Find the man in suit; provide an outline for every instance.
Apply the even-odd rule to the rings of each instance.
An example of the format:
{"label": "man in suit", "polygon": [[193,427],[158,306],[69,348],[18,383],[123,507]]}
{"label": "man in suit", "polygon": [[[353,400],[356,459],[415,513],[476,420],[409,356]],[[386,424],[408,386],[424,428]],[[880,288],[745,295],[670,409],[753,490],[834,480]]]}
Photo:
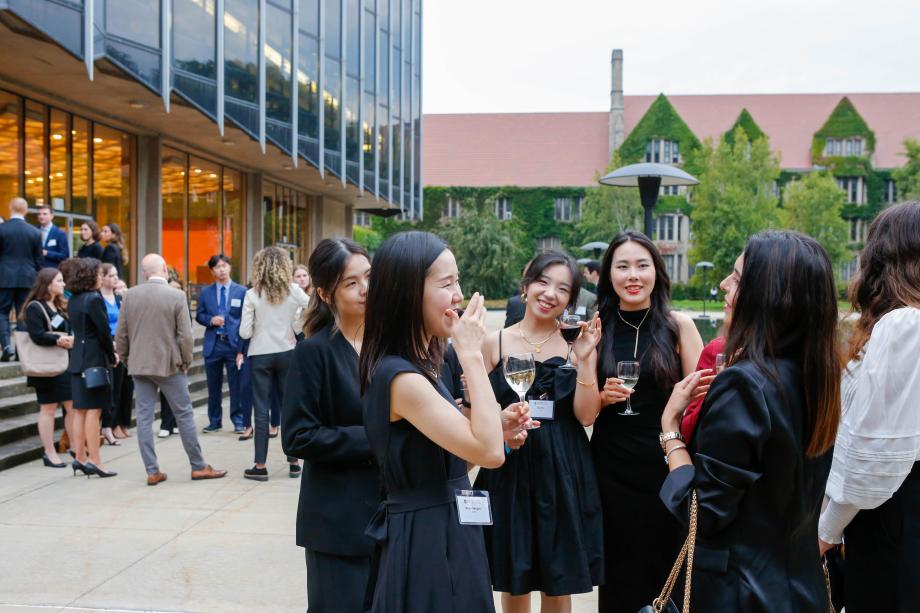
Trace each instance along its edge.
{"label": "man in suit", "polygon": [[66,233],[52,223],[54,215],[50,206],[42,202],[37,205],[38,228],[41,234],[41,241],[43,257],[43,267],[50,267],[57,268],[60,263],[71,256]]}
{"label": "man in suit", "polygon": [[14,356],[14,349],[11,343],[11,331],[9,317],[12,308],[18,316],[25,299],[36,278],[37,272],[42,266],[41,233],[24,220],[29,205],[23,198],[13,198],[9,203],[10,217],[6,223],[0,224],[0,345],[2,349],[1,361],[9,361]]}
{"label": "man in suit", "polygon": [[193,337],[190,317],[184,293],[167,285],[168,274],[165,260],[157,254],[149,254],[141,261],[142,271],[147,281],[129,290],[124,296],[116,332],[116,352],[127,365],[128,373],[134,378],[136,407],[138,444],[148,477],[146,482],[153,487],[168,477],[159,470],[154,444],[153,425],[159,390],[163,392],[173,411],[183,445],[190,462],[192,480],[223,478],[226,474],[226,470],[216,470],[205,462],[198,440],[189,390],[187,372],[193,360]]}
{"label": "man in suit", "polygon": [[221,253],[209,258],[208,265],[216,282],[202,289],[199,297],[195,320],[206,328],[203,345],[208,392],[208,411],[209,423],[203,430],[204,434],[222,429],[222,397],[223,375],[226,370],[230,394],[230,416],[237,434],[243,433],[246,425],[241,403],[239,370],[236,365],[237,354],[243,350],[243,341],[239,335],[240,320],[242,315],[242,307],[246,292],[245,287],[232,281],[230,259]]}

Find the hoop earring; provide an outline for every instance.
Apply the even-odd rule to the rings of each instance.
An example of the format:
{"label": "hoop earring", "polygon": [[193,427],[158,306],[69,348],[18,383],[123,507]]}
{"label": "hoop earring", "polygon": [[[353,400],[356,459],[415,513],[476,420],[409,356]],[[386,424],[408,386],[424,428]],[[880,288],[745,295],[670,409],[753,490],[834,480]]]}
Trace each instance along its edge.
{"label": "hoop earring", "polygon": [[527,303],[527,297],[526,293],[522,293],[521,298],[522,303],[525,304]]}

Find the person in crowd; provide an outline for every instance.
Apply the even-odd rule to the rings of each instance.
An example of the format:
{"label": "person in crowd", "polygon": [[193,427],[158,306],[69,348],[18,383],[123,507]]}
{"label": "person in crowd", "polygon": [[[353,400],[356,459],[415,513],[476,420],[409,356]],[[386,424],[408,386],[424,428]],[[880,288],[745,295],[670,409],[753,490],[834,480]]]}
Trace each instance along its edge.
{"label": "person in crowd", "polygon": [[[99,292],[103,278],[101,261],[92,258],[77,258],[74,264],[66,269],[70,277],[65,280],[72,294],[67,306],[74,338],[68,370],[70,374],[73,399],[74,419],[72,432],[75,436],[70,441],[76,456],[72,464],[74,475],[78,469],[88,476],[111,477],[118,473],[106,470],[100,459],[100,419],[103,412],[110,411],[112,399],[111,368],[117,364],[118,358],[115,352],[104,301]],[[92,368],[102,368],[107,370],[108,384],[87,388],[84,372]]]}
{"label": "person in crowd", "polygon": [[[70,334],[70,327],[66,312],[66,304],[63,298],[64,288],[63,275],[55,268],[45,268],[40,271],[28,296],[20,316],[33,343],[42,346],[55,346],[70,350],[73,346],[73,338]],[[54,445],[55,414],[60,404],[64,409],[65,431],[71,429],[73,418],[70,374],[65,371],[55,377],[27,377],[27,385],[34,388],[39,406],[38,429],[43,449],[43,466],[59,468],[67,467],[59,457]]]}
{"label": "person in crowd", "polygon": [[[282,389],[296,342],[293,329],[298,308],[307,308],[309,299],[299,286],[293,283],[291,261],[287,252],[277,247],[268,247],[257,252],[252,263],[252,288],[246,292],[239,332],[241,337],[249,340],[247,356],[251,361],[254,419],[255,464],[244,472],[244,478],[262,481],[268,481],[268,471],[266,465],[269,434],[269,414],[272,389],[279,390],[280,400],[283,404]],[[301,468],[297,458],[288,456],[290,477],[300,476]]]}
{"label": "person in crowd", "polygon": [[[120,361],[113,369],[113,396],[109,411],[104,412],[102,418],[102,432],[107,445],[119,445],[118,438],[125,438],[131,436],[128,432],[131,422],[131,413],[133,397],[133,386],[124,363]],[[103,298],[107,314],[111,336],[114,340],[122,301],[122,297],[116,291],[119,279],[118,272],[115,266],[109,263],[102,263],[102,270],[103,277],[100,293]]]}
{"label": "person in crowd", "polygon": [[[641,232],[625,231],[615,236],[604,256],[598,285],[599,315],[604,328],[599,350],[597,377],[601,393],[601,412],[575,413],[584,426],[594,425],[591,446],[601,497],[606,580],[599,590],[599,611],[633,613],[649,602],[649,595],[660,591],[681,545],[682,527],[659,502],[658,493],[668,472],[660,457],[657,435],[662,414],[672,386],[695,367],[703,345],[692,319],[669,308],[670,284],[662,258],[652,241]],[[618,375],[618,362],[638,362],[640,366],[638,381],[631,393]],[[627,411],[624,401],[630,396],[632,414]]]}
{"label": "person in crowd", "polygon": [[[426,232],[402,232],[387,238],[376,253],[369,281],[364,334],[359,363],[364,423],[370,446],[380,470],[387,496],[367,528],[380,547],[378,569],[371,569],[370,606],[374,613],[420,611],[495,611],[481,526],[468,523],[478,517],[461,516],[454,490],[470,490],[466,462],[498,469],[505,460],[501,414],[491,389],[481,353],[486,312],[482,296],[475,292],[461,318],[456,311],[463,298],[455,258],[439,238]],[[452,341],[465,377],[471,407],[468,419],[438,377],[448,336]]]}
{"label": "person in crowd", "polygon": [[535,417],[541,422],[520,449],[509,455],[501,469],[481,469],[474,487],[490,492],[494,525],[484,529],[493,589],[502,593],[502,607],[505,613],[530,611],[530,592],[541,591],[541,612],[571,611],[571,593],[588,593],[603,580],[602,521],[598,489],[588,438],[573,409],[578,405],[583,413],[596,414],[599,408],[596,377],[597,361],[596,347],[601,335],[599,320],[595,317],[573,344],[577,370],[563,368],[569,348],[559,331],[558,320],[566,309],[573,307],[579,293],[580,275],[575,260],[561,252],[549,251],[537,255],[530,263],[520,285],[526,311],[522,320],[513,326],[487,335],[481,351],[494,394],[501,406],[518,405],[520,396],[506,383],[502,359],[511,354],[533,353],[536,372],[528,393],[532,407],[543,408]]}
{"label": "person in crowd", "polygon": [[193,337],[189,312],[185,294],[167,285],[168,274],[165,261],[159,254],[147,254],[140,263],[146,282],[131,288],[125,295],[116,332],[116,348],[126,363],[135,385],[138,445],[147,475],[147,486],[155,486],[167,479],[167,474],[160,471],[154,445],[153,426],[155,407],[159,391],[164,393],[175,415],[184,449],[190,463],[192,480],[215,479],[224,477],[227,471],[215,469],[205,461],[198,440],[189,390],[187,373],[193,359]]}
{"label": "person in crowd", "polygon": [[[295,265],[293,275],[294,281],[309,297],[311,292],[312,280],[307,265],[300,264],[296,266]],[[306,337],[301,327],[300,329],[295,329],[295,337],[298,343]],[[307,317],[305,313],[298,312],[298,316],[304,319]],[[303,308],[301,311],[305,311]]]}
{"label": "person in crowd", "polygon": [[[178,427],[173,413],[164,393],[160,391],[161,420],[158,438],[166,438],[173,434],[179,434]],[[184,293],[184,288],[174,268],[168,267],[168,283],[169,287],[180,290]]]}
{"label": "person in crowd", "polygon": [[599,282],[601,266],[597,260],[589,260],[583,264],[582,270],[583,282],[587,289],[596,292],[596,289]]}
{"label": "person in crowd", "polygon": [[86,220],[80,227],[80,236],[83,243],[77,253],[77,257],[84,258],[93,258],[102,261],[104,251],[103,247],[99,242],[101,235],[101,231],[99,225],[93,220]]}
{"label": "person in crowd", "polygon": [[42,268],[57,268],[61,262],[71,257],[68,238],[64,231],[53,224],[54,213],[51,207],[42,201],[36,205],[38,222],[38,228],[41,234],[41,242],[43,259]]}
{"label": "person in crowd", "polygon": [[[505,312],[505,320],[502,328],[509,328],[518,323],[523,319],[526,309],[523,300],[523,295],[516,293],[507,300]],[[522,269],[521,275],[523,278],[526,274],[529,263]]]}
{"label": "person in crowd", "polygon": [[[680,439],[680,417],[700,385],[702,372],[692,373],[676,385],[661,418],[661,449],[670,472],[661,489],[661,500],[684,525],[690,522],[692,501],[697,500],[695,554],[692,571],[691,611],[828,612],[829,600],[818,549],[818,518],[840,414],[840,386],[841,366],[837,337],[837,308],[833,266],[824,249],[812,238],[793,232],[768,231],[752,236],[734,268],[741,273],[736,289],[725,298],[734,309],[725,347],[729,366],[715,377],[708,392],[690,448]],[[661,589],[660,585],[645,597],[648,603]],[[873,611],[890,611],[898,608],[873,607]]]}
{"label": "person in crowd", "polygon": [[10,322],[10,312],[18,315],[42,265],[41,233],[24,220],[29,206],[23,198],[14,198],[9,202],[10,219],[0,227],[0,346],[2,350],[0,361],[6,362],[14,358],[15,352],[12,342]]}
{"label": "person in crowd", "polygon": [[380,479],[363,425],[358,376],[358,358],[362,347],[368,279],[370,270],[369,256],[362,246],[347,238],[326,238],[318,244],[309,261],[310,271],[316,282],[316,297],[310,303],[304,328],[307,338],[295,347],[285,389],[282,416],[282,443],[285,453],[304,460],[296,527],[298,545],[305,548],[307,579],[308,610],[332,613],[361,611],[368,578],[373,541],[363,533],[380,500]]}
{"label": "person in crowd", "polygon": [[101,259],[102,262],[111,264],[115,267],[119,278],[124,278],[124,267],[127,263],[127,253],[122,232],[119,225],[115,223],[109,223],[102,226],[100,233],[100,239],[106,243]]}
{"label": "person in crowd", "polygon": [[841,386],[842,416],[826,491],[827,503],[820,517],[819,532],[822,554],[843,541],[845,545],[845,567],[843,596],[847,613],[917,610],[916,588],[920,582],[920,363],[920,202],[905,202],[883,210],[870,226],[860,260],[860,268],[850,288],[850,299],[859,317],[849,344],[848,363]]}
{"label": "person in crowd", "polygon": [[236,363],[237,354],[242,350],[243,342],[239,335],[239,327],[247,288],[231,280],[231,261],[226,255],[216,254],[209,259],[208,266],[216,282],[201,289],[195,320],[206,328],[204,337],[203,350],[208,388],[208,412],[209,424],[203,429],[204,434],[222,430],[222,390],[225,370],[230,392],[230,414],[235,433],[239,434],[245,431],[244,417],[241,407],[239,379],[239,369]]}

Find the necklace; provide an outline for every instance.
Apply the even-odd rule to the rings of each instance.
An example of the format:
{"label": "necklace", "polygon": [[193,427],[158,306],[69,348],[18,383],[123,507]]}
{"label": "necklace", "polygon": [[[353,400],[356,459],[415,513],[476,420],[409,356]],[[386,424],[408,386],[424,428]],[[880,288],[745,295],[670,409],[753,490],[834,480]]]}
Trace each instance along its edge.
{"label": "necklace", "polygon": [[532,341],[528,339],[522,327],[519,324],[518,329],[519,334],[524,341],[528,344],[535,348],[535,353],[541,353],[542,346],[552,338],[556,333],[555,329],[550,335],[540,341]]}
{"label": "necklace", "polygon": [[635,329],[636,331],[634,350],[633,358],[636,358],[637,354],[639,335],[639,331],[645,320],[650,312],[651,309],[649,308],[646,313],[643,317],[638,326],[630,323],[623,317],[621,312],[618,307],[618,315],[621,321],[627,325]]}

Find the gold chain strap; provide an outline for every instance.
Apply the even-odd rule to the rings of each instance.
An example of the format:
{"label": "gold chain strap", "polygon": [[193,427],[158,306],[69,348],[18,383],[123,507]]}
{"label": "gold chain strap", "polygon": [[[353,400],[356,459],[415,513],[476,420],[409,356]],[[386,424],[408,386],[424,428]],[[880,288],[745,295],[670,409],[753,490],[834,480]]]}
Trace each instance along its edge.
{"label": "gold chain strap", "polygon": [[660,595],[652,603],[653,608],[656,613],[662,613],[669,599],[681,569],[686,558],[687,566],[682,613],[690,613],[690,599],[692,583],[692,573],[697,527],[697,518],[698,508],[696,491],[692,490],[689,528],[687,538],[674,564]]}
{"label": "gold chain strap", "polygon": [[829,600],[829,613],[835,613],[835,609],[833,603],[828,565],[826,557],[824,558],[822,566],[823,568],[825,582],[827,593]]}

